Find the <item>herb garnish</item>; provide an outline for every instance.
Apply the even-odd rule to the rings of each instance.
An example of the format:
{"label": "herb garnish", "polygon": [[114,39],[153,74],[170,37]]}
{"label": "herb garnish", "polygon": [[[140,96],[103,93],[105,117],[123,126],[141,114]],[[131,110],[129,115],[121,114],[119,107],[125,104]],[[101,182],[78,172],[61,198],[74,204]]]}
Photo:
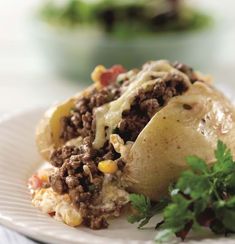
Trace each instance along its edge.
{"label": "herb garnish", "polygon": [[156,241],[160,242],[167,241],[170,236],[174,234],[184,240],[189,232],[193,228],[206,227],[211,229],[213,233],[226,235],[229,233],[235,233],[235,164],[231,152],[223,142],[218,141],[217,148],[215,151],[215,156],[216,160],[211,167],[207,165],[205,161],[196,156],[191,156],[186,159],[190,169],[182,173],[175,185],[169,190],[170,196],[168,200],[162,200],[158,203],[152,204],[150,199],[142,195],[130,194],[130,201],[133,207],[138,212],[127,219],[131,223],[139,222],[139,228],[146,225],[153,216],[163,209],[163,221],[157,224],[156,228],[162,228],[156,237]]}

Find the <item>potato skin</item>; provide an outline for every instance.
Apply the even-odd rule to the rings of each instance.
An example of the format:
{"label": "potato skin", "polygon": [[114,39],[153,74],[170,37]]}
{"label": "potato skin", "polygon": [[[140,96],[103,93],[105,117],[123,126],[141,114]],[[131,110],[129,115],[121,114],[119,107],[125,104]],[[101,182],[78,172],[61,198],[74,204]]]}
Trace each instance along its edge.
{"label": "potato skin", "polygon": [[155,201],[159,200],[163,196],[167,194],[169,185],[177,179],[182,171],[187,169],[185,158],[190,155],[196,155],[205,159],[208,164],[212,163],[214,159],[214,152],[218,139],[222,140],[232,151],[235,156],[235,129],[234,122],[235,116],[234,109],[230,102],[219,92],[207,84],[196,82],[184,95],[173,98],[168,105],[155,115],[141,133],[131,149],[130,156],[124,171],[124,177],[127,182],[130,191],[143,194]]}

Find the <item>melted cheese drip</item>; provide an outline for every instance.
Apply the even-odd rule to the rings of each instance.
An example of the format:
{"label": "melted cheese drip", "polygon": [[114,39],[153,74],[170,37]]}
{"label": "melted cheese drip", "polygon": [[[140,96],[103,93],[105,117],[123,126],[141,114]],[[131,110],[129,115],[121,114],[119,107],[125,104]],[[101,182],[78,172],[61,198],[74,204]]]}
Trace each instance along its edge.
{"label": "melted cheese drip", "polygon": [[105,105],[100,107],[95,110],[96,126],[96,132],[95,139],[93,143],[93,147],[97,149],[101,148],[104,144],[106,140],[105,123],[105,117],[104,115],[108,112],[109,106],[109,104],[107,104]]}
{"label": "melted cheese drip", "polygon": [[[158,82],[157,78],[164,78],[169,72],[173,72],[177,74],[180,74],[188,85],[190,85],[190,82],[187,76],[173,67],[168,62],[164,60],[159,60],[161,61],[156,61],[150,62],[144,65],[143,68],[136,76],[127,88],[125,92],[118,99],[107,104],[97,109],[95,114],[96,120],[96,135],[95,139],[93,143],[94,148],[98,149],[102,147],[105,142],[109,137],[112,133],[114,129],[118,126],[118,124],[121,120],[123,111],[129,110],[131,106],[133,100],[138,91],[141,87],[145,88],[149,84],[153,83],[153,78],[155,83]],[[105,127],[109,128],[106,136]]]}

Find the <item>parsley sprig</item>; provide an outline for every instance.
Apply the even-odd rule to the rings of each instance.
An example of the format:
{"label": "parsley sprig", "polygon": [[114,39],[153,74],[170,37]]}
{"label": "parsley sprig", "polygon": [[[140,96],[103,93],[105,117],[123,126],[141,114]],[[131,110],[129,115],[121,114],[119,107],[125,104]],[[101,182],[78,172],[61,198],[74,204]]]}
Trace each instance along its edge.
{"label": "parsley sprig", "polygon": [[130,200],[133,207],[136,211],[136,213],[135,214],[128,217],[128,221],[131,223],[134,223],[139,222],[138,228],[141,228],[146,225],[153,216],[157,214],[167,206],[168,202],[168,200],[167,199],[163,199],[156,204],[153,205],[150,200],[150,199],[142,195],[135,194],[131,194],[130,196]]}
{"label": "parsley sprig", "polygon": [[216,161],[209,165],[202,159],[196,156],[189,156],[186,160],[190,169],[182,173],[175,185],[170,187],[169,194],[169,199],[163,199],[157,203],[151,203],[150,199],[142,195],[134,194],[130,194],[130,201],[136,213],[129,217],[128,221],[132,223],[139,222],[139,229],[146,225],[153,216],[163,210],[163,221],[157,224],[156,228],[162,228],[156,237],[156,241],[160,242],[165,241],[174,234],[184,240],[192,228],[199,228],[206,227],[211,229],[214,233],[227,235],[229,233],[235,233],[235,164],[231,152],[222,141],[218,141],[217,148],[215,151],[215,157]]}

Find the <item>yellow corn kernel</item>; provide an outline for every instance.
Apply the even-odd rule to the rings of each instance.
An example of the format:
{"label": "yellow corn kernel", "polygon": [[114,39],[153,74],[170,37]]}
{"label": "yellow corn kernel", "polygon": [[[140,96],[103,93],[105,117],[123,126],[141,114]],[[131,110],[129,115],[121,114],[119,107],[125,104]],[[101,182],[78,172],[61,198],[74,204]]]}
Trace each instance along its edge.
{"label": "yellow corn kernel", "polygon": [[105,72],[106,70],[106,68],[102,65],[98,65],[94,70],[91,75],[92,80],[95,82],[99,82],[101,74]]}
{"label": "yellow corn kernel", "polygon": [[102,172],[106,174],[111,174],[115,173],[118,169],[117,163],[115,161],[111,160],[106,160],[99,162],[98,167],[98,169]]}

